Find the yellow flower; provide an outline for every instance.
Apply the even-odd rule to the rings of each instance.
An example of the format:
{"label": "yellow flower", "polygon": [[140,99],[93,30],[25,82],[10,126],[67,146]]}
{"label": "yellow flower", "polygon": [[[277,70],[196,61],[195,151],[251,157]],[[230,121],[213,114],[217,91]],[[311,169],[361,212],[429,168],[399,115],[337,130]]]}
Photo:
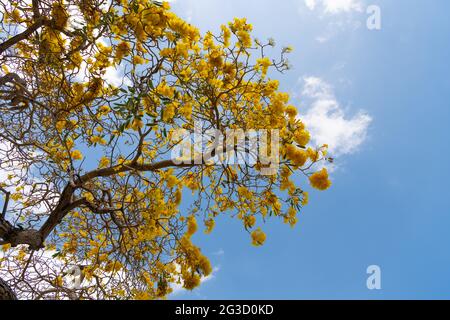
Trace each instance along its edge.
{"label": "yellow flower", "polygon": [[205,221],[206,230],[205,231],[206,234],[210,234],[212,231],[215,225],[215,223],[214,219],[209,219]]}
{"label": "yellow flower", "polygon": [[259,246],[263,245],[266,239],[266,235],[259,227],[258,229],[252,232],[251,234],[252,240],[252,244],[255,246]]}
{"label": "yellow flower", "polygon": [[162,96],[169,98],[173,98],[174,94],[174,89],[168,86],[165,81],[162,81],[156,88],[156,93],[160,94]]}
{"label": "yellow flower", "polygon": [[71,152],[71,156],[73,160],[82,160],[83,158],[83,157],[82,153],[78,150],[75,150]]}
{"label": "yellow flower", "polygon": [[289,144],[286,148],[286,157],[291,160],[294,165],[298,167],[299,167],[303,166],[306,162],[308,158],[307,154],[305,151],[301,150],[293,145]]}
{"label": "yellow flower", "polygon": [[80,229],[78,232],[83,238],[86,238],[88,234],[87,233],[85,230]]}
{"label": "yellow flower", "polygon": [[293,47],[291,46],[287,46],[289,47],[286,47],[282,50],[287,53],[291,53],[293,51]]}
{"label": "yellow flower", "polygon": [[89,139],[91,143],[95,144],[99,143],[100,144],[106,144],[106,142],[102,137],[94,135],[95,136],[91,136]]}
{"label": "yellow flower", "polygon": [[176,104],[172,103],[170,104],[168,104],[163,112],[163,116],[162,118],[164,122],[168,122],[168,123],[172,122],[172,121],[176,114],[175,112],[176,110]]}
{"label": "yellow flower", "polygon": [[103,262],[107,260],[108,259],[108,255],[106,254],[101,254],[100,256],[99,254],[98,260],[99,262]]}
{"label": "yellow flower", "polygon": [[307,150],[307,154],[309,158],[313,162],[317,162],[319,160],[320,156],[319,152],[311,148],[308,148]]}
{"label": "yellow flower", "polygon": [[132,123],[131,128],[135,131],[137,131],[144,126],[144,124],[142,120],[137,118],[135,118]]}
{"label": "yellow flower", "polygon": [[56,123],[56,127],[57,131],[61,133],[65,127],[66,125],[66,121],[64,120],[60,121],[57,121]]}
{"label": "yellow flower", "polygon": [[152,296],[147,292],[143,291],[137,291],[136,293],[135,291],[134,298],[136,300],[151,300]]}
{"label": "yellow flower", "polygon": [[298,218],[295,216],[297,215],[297,211],[294,207],[290,207],[288,210],[287,214],[284,218],[284,222],[286,223],[289,223],[291,227],[294,227],[298,221]]}
{"label": "yellow flower", "polygon": [[118,44],[116,48],[115,60],[116,62],[120,62],[123,58],[129,54],[130,50],[130,44],[127,42],[122,42]]}
{"label": "yellow flower", "polygon": [[209,58],[209,62],[212,66],[217,67],[221,67],[223,64],[223,55],[222,51],[218,50],[214,50],[210,53]]}
{"label": "yellow flower", "polygon": [[304,206],[308,204],[309,200],[309,196],[308,192],[305,192],[304,190],[303,194],[302,205]]}
{"label": "yellow flower", "polygon": [[223,36],[224,46],[227,47],[230,45],[230,41],[231,33],[229,29],[224,24],[223,26],[222,24],[221,29],[223,33]]}
{"label": "yellow flower", "polygon": [[192,104],[190,103],[186,103],[180,108],[179,113],[187,119],[191,119],[192,111]]}
{"label": "yellow flower", "polygon": [[172,48],[164,48],[160,50],[160,56],[163,57],[167,57],[171,56],[174,51]]}
{"label": "yellow flower", "polygon": [[168,1],[163,1],[163,2],[162,6],[164,10],[168,10],[170,9],[170,5]]}
{"label": "yellow flower", "polygon": [[13,193],[11,196],[11,200],[16,201],[21,200],[23,197],[21,193]]}
{"label": "yellow flower", "polygon": [[134,65],[135,63],[135,65],[144,64],[145,62],[145,61],[142,57],[138,56],[134,56],[132,61]]}
{"label": "yellow flower", "polygon": [[98,108],[98,112],[102,114],[106,114],[110,111],[112,110],[107,106],[102,106]]}
{"label": "yellow flower", "polygon": [[289,217],[295,217],[297,214],[297,212],[295,208],[293,207],[291,207],[289,208],[287,213]]}
{"label": "yellow flower", "polygon": [[207,275],[211,274],[212,270],[212,268],[209,260],[205,256],[201,256],[199,259],[199,269],[202,271],[203,275],[207,276]]}
{"label": "yellow flower", "polygon": [[262,73],[264,77],[267,73],[268,69],[272,64],[272,63],[269,58],[265,57],[263,58],[261,58],[257,59],[257,66],[262,68]]}
{"label": "yellow flower", "polygon": [[72,140],[69,136],[66,140],[66,145],[68,149],[72,149],[74,145],[73,138]]}
{"label": "yellow flower", "polygon": [[177,206],[178,205],[181,203],[182,197],[182,191],[181,193],[180,189],[177,189],[174,195],[174,202]]}
{"label": "yellow flower", "polygon": [[310,135],[308,131],[304,130],[299,130],[301,131],[296,131],[294,134],[294,140],[301,146],[305,146],[309,143],[310,139]]}
{"label": "yellow flower", "polygon": [[248,48],[252,46],[252,41],[250,35],[247,31],[237,31],[236,34],[238,37],[240,41],[239,45],[245,48]]}
{"label": "yellow flower", "polygon": [[57,276],[54,281],[54,285],[59,286],[57,287],[62,287],[63,285],[63,280],[62,276]]}
{"label": "yellow flower", "polygon": [[99,164],[99,168],[104,168],[108,166],[109,166],[110,162],[110,160],[106,157],[102,157],[100,160]]}
{"label": "yellow flower", "polygon": [[286,113],[290,118],[294,118],[297,114],[298,112],[296,107],[291,105],[287,106],[287,107],[285,111]]}
{"label": "yellow flower", "polygon": [[256,221],[256,220],[255,216],[251,215],[253,216],[246,216],[244,219],[244,224],[246,228],[251,228],[255,225]]}
{"label": "yellow flower", "polygon": [[328,173],[326,168],[324,168],[320,171],[315,173],[309,177],[310,182],[313,187],[319,190],[324,190],[328,189],[331,185],[331,181],[329,180]]}
{"label": "yellow flower", "polygon": [[187,222],[187,230],[186,234],[189,236],[193,235],[197,230],[197,222],[195,216],[192,215],[188,217]]}
{"label": "yellow flower", "polygon": [[20,10],[14,9],[10,14],[11,20],[16,22],[20,22],[21,20],[21,15],[19,11]]}
{"label": "yellow flower", "polygon": [[166,177],[167,186],[170,188],[172,188],[177,184],[178,184],[179,181],[177,177],[173,175],[172,176],[171,174]]}
{"label": "yellow flower", "polygon": [[190,273],[183,276],[184,284],[183,282],[183,287],[188,290],[192,290],[198,286],[200,285],[201,280],[199,275]]}
{"label": "yellow flower", "polygon": [[291,170],[286,166],[284,166],[281,168],[280,175],[284,180],[290,177],[292,174]]}
{"label": "yellow flower", "polygon": [[60,4],[59,5],[58,3],[54,5],[52,9],[52,14],[54,21],[56,27],[60,29],[64,28],[66,25],[69,17],[67,12],[64,7]]}

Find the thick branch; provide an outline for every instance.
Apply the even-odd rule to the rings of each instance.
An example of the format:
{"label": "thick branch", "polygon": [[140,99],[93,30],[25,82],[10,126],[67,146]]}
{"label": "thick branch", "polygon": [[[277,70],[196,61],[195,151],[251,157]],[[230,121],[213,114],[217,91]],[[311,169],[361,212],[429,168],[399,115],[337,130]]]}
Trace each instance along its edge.
{"label": "thick branch", "polygon": [[[69,183],[64,190],[57,206],[52,212],[49,217],[40,230],[42,241],[44,241],[55,227],[60,223],[67,213],[77,207],[87,204],[84,198],[72,203],[71,201],[74,191],[77,189]],[[93,179],[100,177],[105,177],[124,172],[128,172],[134,170],[142,172],[149,171],[153,171],[174,166],[193,166],[184,164],[178,165],[171,160],[162,161],[150,164],[140,164],[134,163],[127,165],[118,165],[116,166],[92,171],[80,177],[80,181],[79,182],[81,185]]]}
{"label": "thick branch", "polygon": [[75,187],[70,184],[68,184],[65,188],[62,193],[58,204],[54,210],[53,210],[48,218],[41,228],[40,232],[43,242],[47,238],[50,233],[62,220],[68,212],[74,208],[71,204],[72,197],[75,190]]}
{"label": "thick branch", "polygon": [[59,200],[58,204],[52,212],[39,230],[23,230],[15,228],[8,222],[2,218],[0,221],[0,238],[14,246],[25,244],[36,250],[42,248],[45,240],[57,225],[63,220],[67,213],[76,208],[87,204],[84,198],[72,202],[74,191],[83,184],[95,178],[111,176],[120,173],[132,171],[146,172],[147,171],[154,171],[170,167],[187,167],[194,166],[194,164],[177,164],[172,160],[165,160],[156,163],[142,164],[134,163],[95,170],[88,173],[80,177],[78,185],[73,185],[69,183],[64,189]]}
{"label": "thick branch", "polygon": [[4,219],[6,214],[7,209],[10,196],[10,192],[1,187],[0,186],[0,191],[4,193],[5,195],[5,197],[3,209],[0,216],[0,219]]}
{"label": "thick branch", "polygon": [[9,48],[14,45],[21,41],[26,39],[34,32],[38,29],[43,26],[44,22],[44,18],[40,17],[27,29],[21,33],[18,34],[10,38],[4,42],[0,44],[0,54],[1,54]]}
{"label": "thick branch", "polygon": [[107,168],[100,169],[92,171],[80,177],[81,182],[84,183],[98,177],[103,177],[125,172],[134,171],[146,172],[147,171],[154,171],[165,168],[177,166],[177,167],[186,166],[192,166],[191,164],[187,165],[183,164],[179,165],[172,160],[166,160],[158,162],[149,164],[144,164],[132,163],[124,165],[119,165]]}
{"label": "thick branch", "polygon": [[32,0],[32,4],[33,14],[35,21],[30,27],[21,33],[11,38],[0,44],[0,55],[10,47],[27,38],[34,32],[38,29],[43,26],[46,20],[41,16],[39,9],[39,0]]}
{"label": "thick branch", "polygon": [[26,82],[22,79],[15,73],[9,73],[1,77],[0,78],[0,86],[4,85],[8,83],[17,84],[23,87],[26,87]]}
{"label": "thick branch", "polygon": [[5,281],[0,278],[0,300],[17,300],[16,294],[14,292]]}

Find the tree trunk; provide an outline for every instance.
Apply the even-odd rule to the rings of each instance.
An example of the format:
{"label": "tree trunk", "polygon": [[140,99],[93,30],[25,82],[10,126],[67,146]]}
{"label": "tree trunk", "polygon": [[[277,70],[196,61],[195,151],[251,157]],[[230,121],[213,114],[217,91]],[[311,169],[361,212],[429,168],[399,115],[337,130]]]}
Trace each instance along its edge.
{"label": "tree trunk", "polygon": [[8,285],[5,281],[0,278],[0,300],[17,300],[17,298],[14,292]]}

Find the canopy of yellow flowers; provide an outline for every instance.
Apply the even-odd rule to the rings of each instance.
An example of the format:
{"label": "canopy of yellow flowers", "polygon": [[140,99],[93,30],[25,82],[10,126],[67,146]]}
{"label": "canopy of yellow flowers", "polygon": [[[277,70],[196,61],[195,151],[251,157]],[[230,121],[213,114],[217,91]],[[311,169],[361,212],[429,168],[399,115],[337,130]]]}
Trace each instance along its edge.
{"label": "canopy of yellow flowers", "polygon": [[[293,227],[297,222],[299,212],[308,201],[308,193],[299,184],[304,176],[315,189],[324,190],[331,186],[326,168],[314,174],[317,163],[327,161],[326,146],[310,147],[310,135],[295,106],[289,105],[289,95],[279,91],[279,82],[272,78],[274,71],[288,70],[287,55],[292,48],[283,48],[278,59],[269,58],[267,52],[273,49],[274,41],[263,42],[251,36],[252,26],[244,19],[235,19],[227,25],[222,25],[219,34],[203,33],[171,12],[168,3],[158,4],[148,0],[116,1],[106,5],[97,0],[35,1],[30,5],[12,0],[4,13],[3,32],[20,24],[24,29],[38,27],[32,32],[9,46],[0,47],[2,70],[0,78],[16,72],[25,82],[25,88],[17,83],[4,84],[21,99],[15,101],[0,93],[0,100],[8,102],[1,108],[1,125],[8,129],[0,138],[8,138],[13,149],[26,148],[28,155],[23,164],[29,172],[37,170],[40,184],[19,173],[0,183],[3,188],[16,187],[19,182],[26,186],[11,195],[15,202],[14,214],[40,232],[47,248],[57,252],[56,258],[66,265],[82,265],[86,286],[75,292],[82,298],[129,298],[150,299],[166,297],[171,291],[171,283],[180,283],[187,289],[194,289],[212,270],[209,262],[192,240],[202,222],[206,233],[212,233],[218,214],[227,214],[240,219],[254,246],[261,246],[267,240],[261,225],[271,218],[279,217]],[[201,121],[206,129],[280,130],[280,170],[272,176],[260,175],[261,163],[248,167],[200,165],[177,166],[167,158],[174,145],[171,137],[175,129],[193,130],[195,121]],[[21,255],[8,255],[10,245],[6,244],[2,265],[24,264],[30,253],[25,247]],[[41,275],[39,280],[57,287],[64,286],[61,277],[50,273]],[[110,83],[107,76],[108,70],[121,70],[122,84]],[[23,294],[37,295],[24,287]],[[36,207],[46,208],[44,213],[35,211]]]}

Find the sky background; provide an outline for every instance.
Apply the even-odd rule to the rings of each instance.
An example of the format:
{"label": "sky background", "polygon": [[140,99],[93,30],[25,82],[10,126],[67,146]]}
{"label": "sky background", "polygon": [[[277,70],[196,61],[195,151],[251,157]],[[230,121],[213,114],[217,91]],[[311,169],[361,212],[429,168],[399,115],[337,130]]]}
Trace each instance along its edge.
{"label": "sky background", "polygon": [[[306,123],[319,143],[328,142],[336,158],[336,166],[332,173],[333,187],[326,192],[310,192],[310,203],[302,212],[297,226],[293,229],[274,218],[262,227],[269,237],[263,247],[254,247],[239,221],[225,216],[218,220],[214,232],[207,236],[199,233],[194,240],[211,259],[216,271],[194,292],[178,290],[170,297],[176,299],[375,299],[450,298],[450,216],[449,159],[450,83],[449,72],[450,2],[443,0],[246,0],[177,0],[171,3],[174,11],[203,30],[215,31],[234,17],[247,17],[259,39],[274,37],[279,47],[290,45],[295,49],[290,58],[293,69],[283,75],[278,75],[283,90],[290,92]],[[366,268],[371,265],[380,265],[382,290],[368,290],[366,286]],[[379,31],[368,31],[366,7],[377,4],[381,9],[382,25]]]}

